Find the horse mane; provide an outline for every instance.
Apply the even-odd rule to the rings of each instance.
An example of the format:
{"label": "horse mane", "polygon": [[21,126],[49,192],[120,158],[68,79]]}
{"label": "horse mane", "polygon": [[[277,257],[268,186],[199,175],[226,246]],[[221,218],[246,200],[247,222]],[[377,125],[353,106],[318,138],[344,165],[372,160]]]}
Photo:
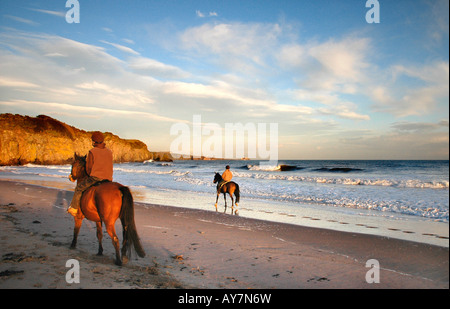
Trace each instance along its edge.
{"label": "horse mane", "polygon": [[[81,168],[82,169],[80,169],[84,175],[85,176],[87,176],[86,167],[86,159],[87,155],[83,156],[80,156],[76,154],[78,153],[74,153],[74,164],[78,161]],[[73,169],[73,164],[72,167]]]}
{"label": "horse mane", "polygon": [[88,156],[84,155],[86,156],[80,156],[76,153],[74,153],[74,160],[76,161],[80,161],[84,163],[86,163],[86,157]]}

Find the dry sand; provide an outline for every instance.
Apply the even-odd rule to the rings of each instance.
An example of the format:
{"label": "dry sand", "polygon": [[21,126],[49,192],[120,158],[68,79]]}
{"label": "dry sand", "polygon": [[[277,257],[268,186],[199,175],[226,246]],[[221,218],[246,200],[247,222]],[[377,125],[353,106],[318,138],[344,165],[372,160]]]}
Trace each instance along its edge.
{"label": "dry sand", "polygon": [[[105,233],[103,241],[104,255],[100,257],[96,256],[97,242],[94,223],[84,220],[79,236],[77,249],[69,250],[73,228],[73,218],[65,212],[73,192],[10,181],[0,181],[0,288],[217,288],[236,289],[259,288],[263,289],[300,288],[449,288],[449,248],[381,237],[261,221],[213,212],[136,203],[135,214],[138,232],[147,254],[145,258],[133,258],[121,267],[114,265],[114,250],[109,236]],[[66,274],[71,268],[65,266],[68,259],[76,259],[80,265],[80,283],[66,283]],[[366,273],[372,269],[365,264],[370,259],[376,259],[380,265],[380,283],[366,283]],[[117,233],[122,235],[119,220],[116,225]]]}

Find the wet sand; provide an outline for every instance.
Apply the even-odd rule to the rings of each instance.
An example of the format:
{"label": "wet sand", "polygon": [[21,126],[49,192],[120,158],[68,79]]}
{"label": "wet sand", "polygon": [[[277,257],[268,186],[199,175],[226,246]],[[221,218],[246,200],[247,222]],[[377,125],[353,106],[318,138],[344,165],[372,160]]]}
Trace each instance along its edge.
{"label": "wet sand", "polygon": [[[254,288],[267,289],[302,288],[306,289],[335,288],[449,288],[449,248],[442,247],[391,238],[263,221],[209,211],[136,203],[135,214],[137,229],[147,255],[143,258],[132,258],[122,267],[114,266],[114,251],[109,237],[104,231],[104,256],[96,256],[97,242],[94,223],[84,219],[76,250],[69,249],[72,238],[73,220],[65,211],[73,193],[62,189],[54,189],[10,181],[0,181],[0,288],[210,288],[241,289]],[[80,283],[66,283],[66,273],[71,269],[65,265],[68,259],[76,259],[80,266]],[[379,261],[379,283],[367,283],[366,274],[377,270],[365,265],[370,258]],[[117,232],[121,240],[121,228],[119,220],[116,225]]]}

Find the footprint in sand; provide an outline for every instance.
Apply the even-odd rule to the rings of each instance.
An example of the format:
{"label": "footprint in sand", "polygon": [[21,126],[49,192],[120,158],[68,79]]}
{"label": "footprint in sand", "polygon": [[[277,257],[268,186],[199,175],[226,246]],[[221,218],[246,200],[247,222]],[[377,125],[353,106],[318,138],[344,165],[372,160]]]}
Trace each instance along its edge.
{"label": "footprint in sand", "polygon": [[311,278],[307,280],[307,282],[311,282],[313,281],[318,282],[322,282],[331,281],[328,278],[324,277],[316,277],[318,276]]}
{"label": "footprint in sand", "polygon": [[0,277],[9,277],[15,275],[23,274],[25,272],[22,270],[7,270],[0,272]]}

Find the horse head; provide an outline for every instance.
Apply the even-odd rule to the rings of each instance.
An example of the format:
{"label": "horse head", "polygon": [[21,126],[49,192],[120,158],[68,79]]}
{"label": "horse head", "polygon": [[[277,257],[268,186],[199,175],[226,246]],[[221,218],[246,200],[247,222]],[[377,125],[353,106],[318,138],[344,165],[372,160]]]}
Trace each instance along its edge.
{"label": "horse head", "polygon": [[73,182],[76,180],[81,179],[87,176],[86,169],[85,170],[86,164],[86,155],[84,156],[78,156],[75,152],[74,155],[74,161],[72,164],[71,175],[70,173],[69,179]]}
{"label": "horse head", "polygon": [[213,183],[216,183],[222,180],[222,178],[220,174],[216,172],[215,175]]}

